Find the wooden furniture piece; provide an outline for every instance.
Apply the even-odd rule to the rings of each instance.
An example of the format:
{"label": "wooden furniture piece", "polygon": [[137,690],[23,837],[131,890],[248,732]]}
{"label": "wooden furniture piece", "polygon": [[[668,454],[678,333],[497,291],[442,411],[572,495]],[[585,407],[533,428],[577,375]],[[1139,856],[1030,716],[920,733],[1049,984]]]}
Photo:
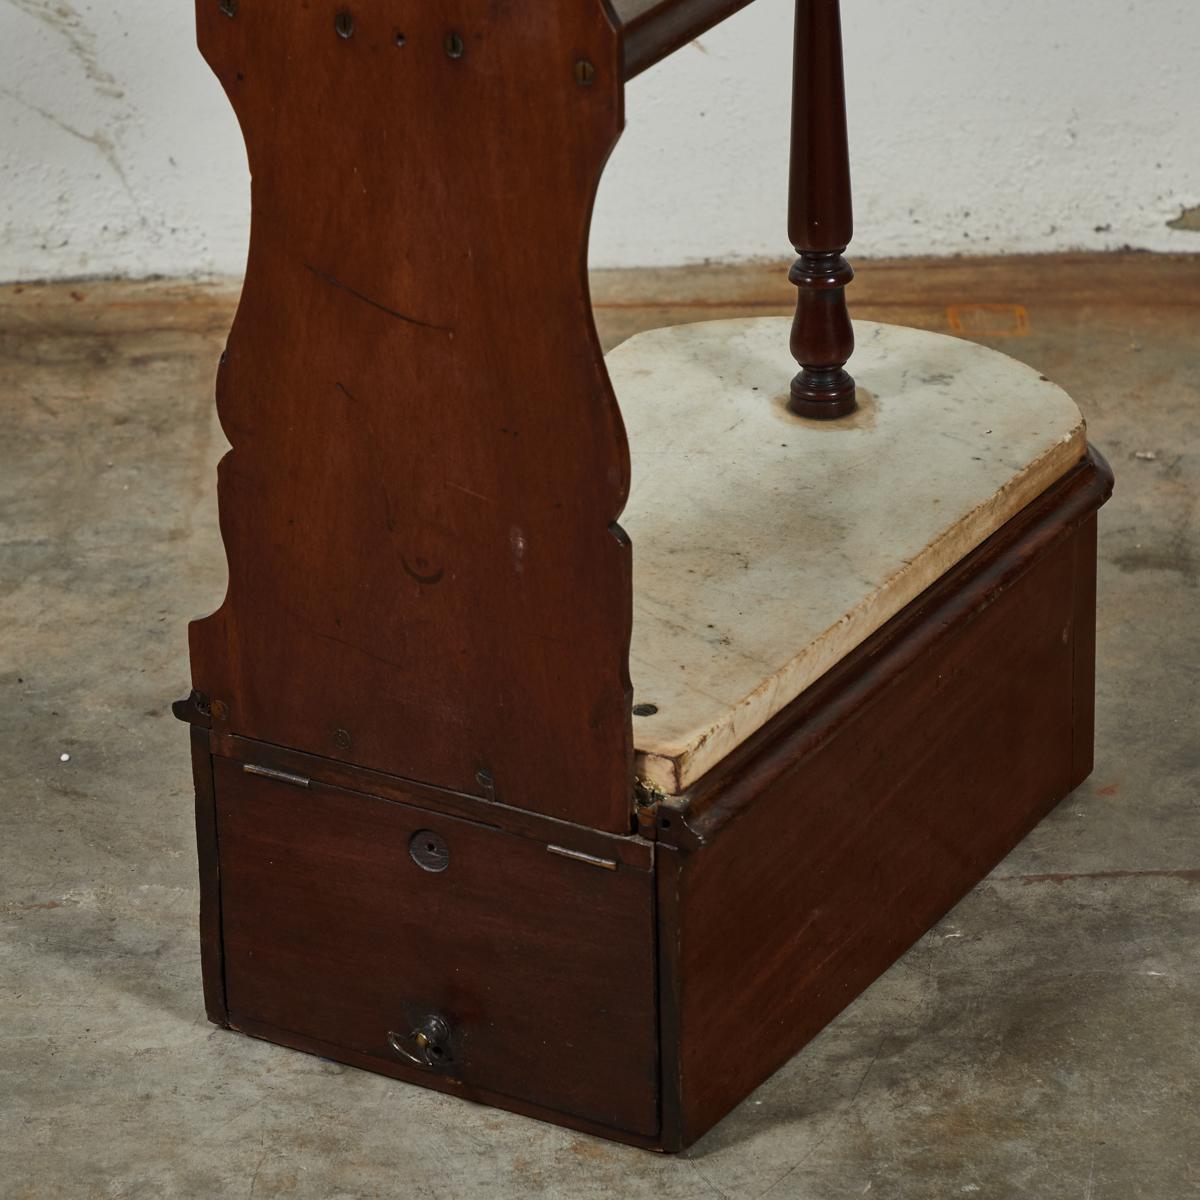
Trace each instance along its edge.
{"label": "wooden furniture piece", "polygon": [[191,727],[201,879],[201,939],[207,1012],[215,1023],[410,1081],[641,1146],[676,1150],[695,1140],[799,1048],[933,924],[1091,770],[1096,512],[1112,486],[1072,403],[1039,375],[991,351],[932,334],[860,324],[854,383],[844,369],[855,339],[844,305],[851,226],[837,0],[799,0],[792,209],[797,321],[721,322],[642,334],[603,360],[591,321],[585,251],[593,192],[622,122],[622,83],[747,0],[565,0],[533,8],[478,0],[411,6],[389,0],[198,0],[199,43],[239,115],[253,173],[251,249],[241,305],[217,377],[217,408],[232,447],[218,474],[230,585],[220,609],[190,627],[194,691],[175,710]]}

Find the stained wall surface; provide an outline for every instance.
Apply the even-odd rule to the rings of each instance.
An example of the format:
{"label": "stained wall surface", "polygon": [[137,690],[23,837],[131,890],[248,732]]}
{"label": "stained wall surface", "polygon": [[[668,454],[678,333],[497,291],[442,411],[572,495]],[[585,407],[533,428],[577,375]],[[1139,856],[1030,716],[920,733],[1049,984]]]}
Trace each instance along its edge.
{"label": "stained wall surface", "polygon": [[[850,0],[844,6],[858,220],[856,255],[996,253],[1118,248],[1200,250],[1200,158],[1195,152],[1195,115],[1200,106],[1200,8],[1188,0],[1047,4],[1026,0],[906,0]],[[106,5],[77,0],[0,0],[0,280],[126,275],[239,274],[244,263],[248,221],[248,178],[239,131],[222,92],[196,53],[190,1],[132,0]],[[632,83],[628,92],[628,127],[601,189],[592,250],[593,266],[656,265],[780,255],[784,252],[792,0],[759,1]],[[410,41],[395,60],[402,71],[405,56],[442,50]]]}

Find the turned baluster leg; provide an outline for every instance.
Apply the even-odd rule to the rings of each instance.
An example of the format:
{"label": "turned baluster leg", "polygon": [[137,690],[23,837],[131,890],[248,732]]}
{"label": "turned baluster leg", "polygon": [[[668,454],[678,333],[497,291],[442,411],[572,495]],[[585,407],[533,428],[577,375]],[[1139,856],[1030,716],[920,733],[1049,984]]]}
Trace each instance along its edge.
{"label": "turned baluster leg", "polygon": [[854,349],[853,333],[844,291],[854,274],[843,254],[852,238],[853,226],[839,0],[797,0],[796,16],[789,216],[789,237],[799,256],[788,277],[799,290],[790,351],[803,370],[792,380],[789,408],[799,416],[829,420],[853,412],[857,406],[854,379],[843,369]]}

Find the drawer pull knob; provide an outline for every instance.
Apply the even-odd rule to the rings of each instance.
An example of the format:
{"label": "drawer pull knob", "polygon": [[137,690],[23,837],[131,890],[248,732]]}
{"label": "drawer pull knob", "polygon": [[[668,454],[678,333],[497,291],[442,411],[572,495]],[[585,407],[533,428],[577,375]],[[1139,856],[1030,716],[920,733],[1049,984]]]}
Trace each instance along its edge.
{"label": "drawer pull knob", "polygon": [[449,1067],[452,1061],[450,1049],[450,1029],[440,1016],[432,1015],[421,1020],[411,1032],[406,1035],[393,1031],[388,1033],[389,1045],[401,1057],[419,1067],[436,1069]]}

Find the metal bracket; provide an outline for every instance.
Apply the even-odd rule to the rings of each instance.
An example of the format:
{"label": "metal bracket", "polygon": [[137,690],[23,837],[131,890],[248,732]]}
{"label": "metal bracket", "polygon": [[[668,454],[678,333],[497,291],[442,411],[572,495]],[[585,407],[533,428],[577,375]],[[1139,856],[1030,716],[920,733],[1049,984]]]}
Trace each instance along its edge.
{"label": "metal bracket", "polygon": [[202,693],[193,689],[188,697],[174,702],[171,707],[173,715],[181,721],[189,724],[206,728],[211,728],[212,722],[212,712],[209,698]]}

